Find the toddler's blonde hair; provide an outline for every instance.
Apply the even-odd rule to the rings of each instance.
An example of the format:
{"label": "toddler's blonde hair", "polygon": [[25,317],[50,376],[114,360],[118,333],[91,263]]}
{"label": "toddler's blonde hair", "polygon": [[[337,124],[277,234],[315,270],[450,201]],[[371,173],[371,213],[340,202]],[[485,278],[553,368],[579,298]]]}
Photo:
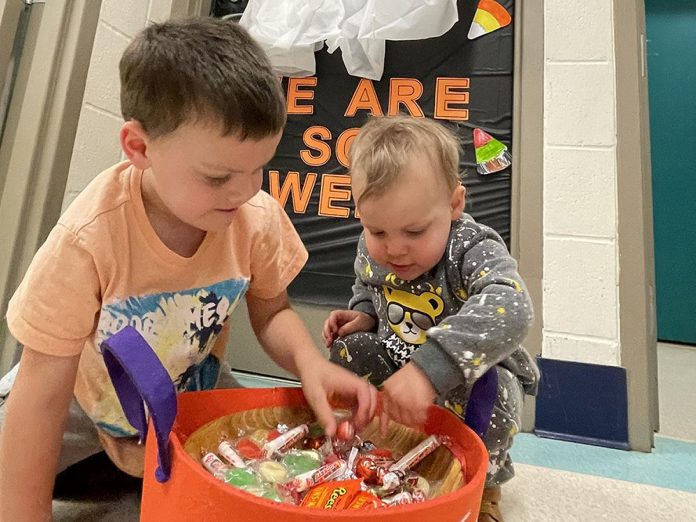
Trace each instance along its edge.
{"label": "toddler's blonde hair", "polygon": [[460,183],[459,168],[460,145],[454,134],[437,122],[431,119],[401,115],[385,117],[372,117],[362,128],[351,146],[349,154],[351,175],[362,175],[365,180],[365,189],[360,196],[361,200],[383,194],[398,178],[400,174],[414,156],[423,155],[436,164],[436,171],[441,173],[441,179],[449,191],[453,191]]}

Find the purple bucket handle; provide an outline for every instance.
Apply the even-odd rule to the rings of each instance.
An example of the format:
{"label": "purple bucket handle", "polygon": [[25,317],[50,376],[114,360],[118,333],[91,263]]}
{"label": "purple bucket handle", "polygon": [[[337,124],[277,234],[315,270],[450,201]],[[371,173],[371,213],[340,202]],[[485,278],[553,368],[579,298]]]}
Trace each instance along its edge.
{"label": "purple bucket handle", "polygon": [[132,326],[127,326],[100,344],[107,370],[127,419],[139,431],[140,443],[144,442],[147,432],[148,424],[144,405],[146,405],[154,426],[158,449],[158,466],[155,475],[158,482],[165,482],[170,478],[171,466],[169,447],[169,437],[177,412],[177,401],[176,392],[171,378],[154,351],[141,335]]}
{"label": "purple bucket handle", "polygon": [[497,397],[498,381],[498,375],[496,367],[492,367],[482,376],[475,382],[467,404],[465,415],[465,423],[482,438],[488,429]]}

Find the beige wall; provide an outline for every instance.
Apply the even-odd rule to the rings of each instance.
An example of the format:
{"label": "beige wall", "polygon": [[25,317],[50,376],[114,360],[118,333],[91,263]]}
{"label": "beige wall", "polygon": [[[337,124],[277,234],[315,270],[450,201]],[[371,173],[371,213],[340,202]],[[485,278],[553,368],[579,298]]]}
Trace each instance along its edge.
{"label": "beige wall", "polygon": [[174,0],[103,0],[84,95],[63,204],[64,210],[75,197],[98,173],[122,159],[119,141],[119,130],[123,120],[120,113],[118,64],[121,55],[134,35],[148,23],[165,21],[177,6]]}
{"label": "beige wall", "polygon": [[620,366],[620,347],[618,300],[617,160],[616,100],[612,2],[608,0],[586,0],[582,2],[568,2],[564,0],[545,0],[544,137],[544,255],[543,270],[544,306],[543,357]]}

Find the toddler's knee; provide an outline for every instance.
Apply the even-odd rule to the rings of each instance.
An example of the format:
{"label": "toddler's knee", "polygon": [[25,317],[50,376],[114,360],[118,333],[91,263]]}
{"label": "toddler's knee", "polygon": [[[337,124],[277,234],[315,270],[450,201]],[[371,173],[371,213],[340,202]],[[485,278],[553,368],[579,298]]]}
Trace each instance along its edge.
{"label": "toddler's knee", "polygon": [[352,360],[348,343],[346,342],[346,338],[339,338],[334,341],[329,349],[329,357],[330,361],[344,367],[349,368]]}

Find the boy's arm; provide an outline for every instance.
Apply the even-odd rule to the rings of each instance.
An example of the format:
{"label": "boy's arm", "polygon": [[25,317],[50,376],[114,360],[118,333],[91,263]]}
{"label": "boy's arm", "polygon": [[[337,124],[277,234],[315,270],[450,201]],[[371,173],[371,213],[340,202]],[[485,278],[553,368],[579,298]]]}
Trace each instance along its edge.
{"label": "boy's arm", "polygon": [[6,405],[6,415],[0,436],[0,521],[27,521],[51,520],[52,496],[53,486],[61,449],[63,432],[72,395],[80,355],[64,357],[46,355],[25,346],[17,376]]}
{"label": "boy's arm", "polygon": [[259,341],[268,355],[280,366],[300,378],[305,396],[324,427],[328,435],[333,435],[336,426],[328,400],[333,396],[349,401],[357,406],[355,421],[358,428],[364,427],[374,415],[376,404],[376,390],[366,382],[353,374],[329,362],[316,347],[302,320],[290,306],[287,294],[284,290],[280,295],[270,299],[263,299],[247,294],[247,302],[251,324]]}
{"label": "boy's arm", "polygon": [[524,284],[517,271],[517,263],[509,254],[503,241],[493,229],[468,222],[466,229],[473,233],[460,241],[461,276],[468,297],[458,313],[445,319],[427,332],[427,340],[411,359],[428,377],[440,396],[446,396],[452,389],[465,382],[470,385],[490,368],[507,358],[517,349],[524,338],[533,319],[532,303]]}

